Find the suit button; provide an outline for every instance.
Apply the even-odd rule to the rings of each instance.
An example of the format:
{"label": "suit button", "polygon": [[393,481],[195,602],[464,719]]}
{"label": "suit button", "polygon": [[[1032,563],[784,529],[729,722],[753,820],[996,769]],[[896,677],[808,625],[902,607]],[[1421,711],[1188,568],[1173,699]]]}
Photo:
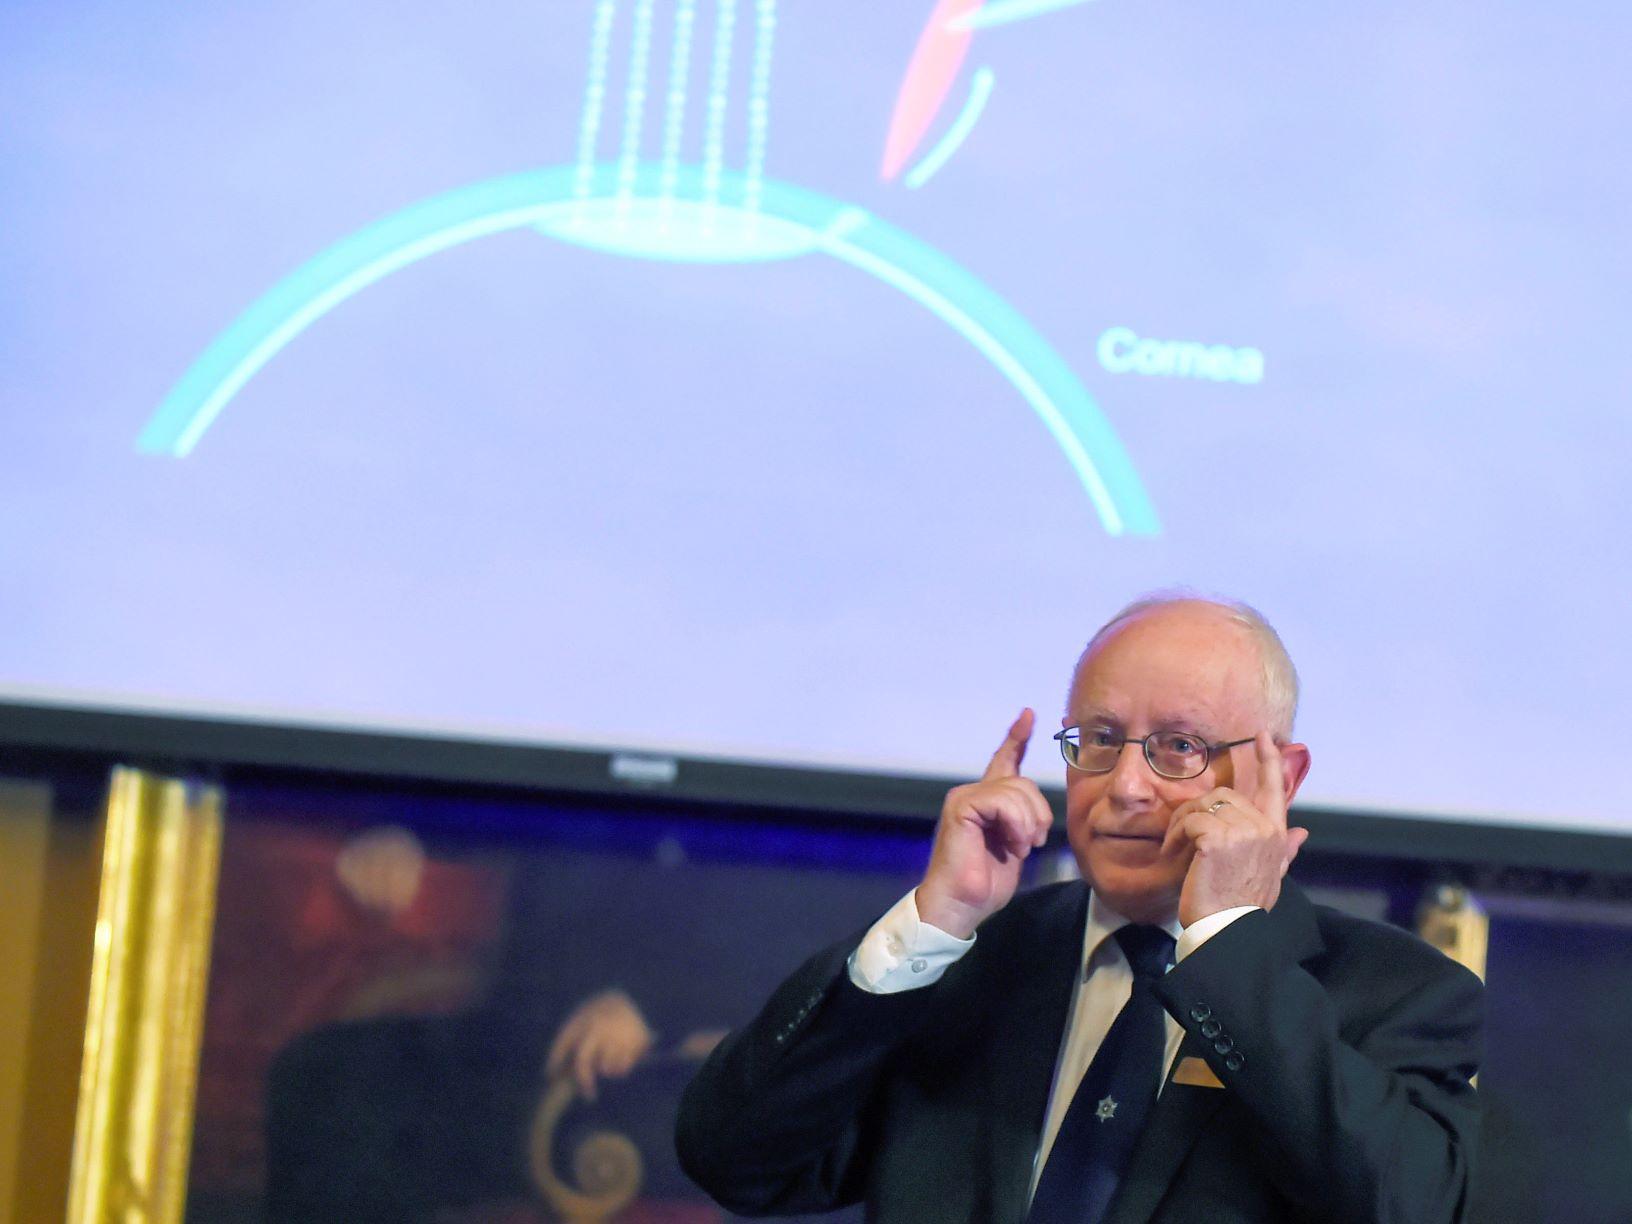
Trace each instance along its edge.
{"label": "suit button", "polygon": [[1214,1048],[1217,1053],[1222,1054],[1229,1054],[1234,1048],[1233,1040],[1226,1035],[1222,1037],[1214,1043]]}
{"label": "suit button", "polygon": [[1238,1053],[1230,1053],[1225,1060],[1225,1065],[1228,1070],[1233,1072],[1240,1070],[1244,1062],[1244,1056]]}
{"label": "suit button", "polygon": [[1196,1004],[1190,1010],[1191,1018],[1195,1021],[1200,1022],[1208,1020],[1212,1015],[1210,1007],[1204,1004]]}
{"label": "suit button", "polygon": [[1200,1031],[1203,1036],[1208,1039],[1216,1038],[1222,1030],[1222,1026],[1218,1021],[1211,1019],[1207,1019],[1200,1026]]}

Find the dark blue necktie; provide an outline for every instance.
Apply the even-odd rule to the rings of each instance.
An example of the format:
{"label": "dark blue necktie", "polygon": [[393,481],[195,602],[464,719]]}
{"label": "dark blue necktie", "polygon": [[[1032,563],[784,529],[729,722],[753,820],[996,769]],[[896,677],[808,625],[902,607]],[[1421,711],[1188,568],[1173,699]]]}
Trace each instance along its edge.
{"label": "dark blue necktie", "polygon": [[1153,989],[1172,961],[1175,940],[1164,930],[1149,925],[1126,925],[1114,933],[1134,973],[1132,991],[1076,1089],[1041,1175],[1026,1224],[1096,1224],[1104,1218],[1156,1096],[1163,1067],[1166,1039],[1165,1013]]}

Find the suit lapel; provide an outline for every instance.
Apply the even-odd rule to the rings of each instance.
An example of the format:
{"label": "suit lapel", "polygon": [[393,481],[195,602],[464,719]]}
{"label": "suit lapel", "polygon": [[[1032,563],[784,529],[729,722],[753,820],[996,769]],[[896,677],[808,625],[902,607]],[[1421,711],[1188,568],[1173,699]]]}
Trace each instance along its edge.
{"label": "suit lapel", "polygon": [[[1206,1044],[1187,1030],[1159,1098],[1134,1149],[1128,1169],[1107,1214],[1105,1224],[1146,1224],[1171,1186],[1178,1169],[1209,1120],[1229,1096],[1227,1089],[1173,1083],[1172,1074],[1186,1057],[1205,1058]],[[1300,963],[1320,953],[1324,948],[1312,903],[1293,883],[1285,881],[1280,898],[1268,915],[1288,956]]]}
{"label": "suit lapel", "polygon": [[1043,1127],[1061,1039],[1068,1019],[1075,981],[1081,972],[1081,954],[1088,893],[1085,887],[1061,888],[1030,916],[1032,927],[1019,941],[1011,972],[993,986],[1008,993],[1011,1001],[1002,1009],[1002,1024],[994,1034],[987,1063],[989,1111],[993,1120],[989,1148],[994,1221],[1021,1221],[1025,1216],[1034,1161]]}

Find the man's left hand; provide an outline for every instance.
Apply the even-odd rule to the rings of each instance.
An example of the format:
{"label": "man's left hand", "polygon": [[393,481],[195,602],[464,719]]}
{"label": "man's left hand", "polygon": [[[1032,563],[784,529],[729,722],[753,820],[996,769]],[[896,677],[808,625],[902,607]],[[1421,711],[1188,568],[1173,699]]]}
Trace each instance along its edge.
{"label": "man's left hand", "polygon": [[1179,908],[1179,921],[1184,927],[1221,910],[1250,905],[1271,908],[1279,896],[1282,879],[1308,835],[1308,829],[1287,827],[1287,792],[1281,752],[1268,732],[1259,732],[1252,746],[1257,758],[1257,780],[1251,798],[1230,787],[1218,787],[1177,807],[1164,838],[1163,856],[1184,840],[1193,846],[1193,857],[1182,887]]}

